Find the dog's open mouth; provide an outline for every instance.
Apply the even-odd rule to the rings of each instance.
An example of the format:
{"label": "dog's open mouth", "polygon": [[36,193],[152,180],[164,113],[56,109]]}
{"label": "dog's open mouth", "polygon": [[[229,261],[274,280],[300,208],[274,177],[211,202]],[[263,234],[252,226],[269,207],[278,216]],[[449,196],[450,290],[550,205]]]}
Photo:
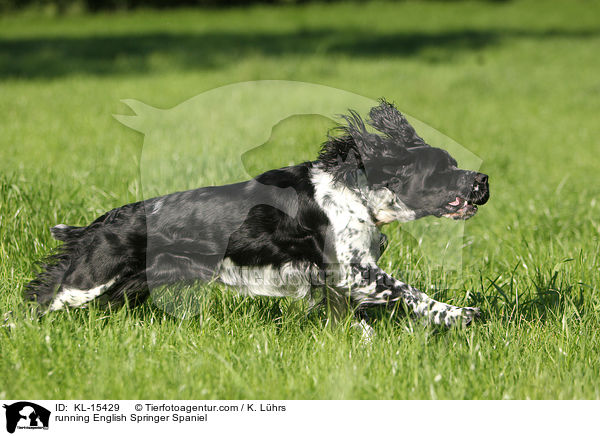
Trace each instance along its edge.
{"label": "dog's open mouth", "polygon": [[469,218],[476,214],[477,210],[477,206],[470,201],[464,198],[457,196],[454,200],[445,205],[445,209],[449,211],[442,215],[456,220],[460,219],[464,220]]}

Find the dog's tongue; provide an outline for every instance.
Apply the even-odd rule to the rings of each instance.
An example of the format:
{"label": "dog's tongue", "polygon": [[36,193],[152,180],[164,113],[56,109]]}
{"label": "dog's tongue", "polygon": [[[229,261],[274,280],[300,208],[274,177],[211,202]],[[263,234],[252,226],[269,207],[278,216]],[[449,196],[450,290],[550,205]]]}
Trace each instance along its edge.
{"label": "dog's tongue", "polygon": [[458,197],[456,197],[455,201],[449,203],[449,205],[453,206],[457,206],[461,203],[461,199]]}

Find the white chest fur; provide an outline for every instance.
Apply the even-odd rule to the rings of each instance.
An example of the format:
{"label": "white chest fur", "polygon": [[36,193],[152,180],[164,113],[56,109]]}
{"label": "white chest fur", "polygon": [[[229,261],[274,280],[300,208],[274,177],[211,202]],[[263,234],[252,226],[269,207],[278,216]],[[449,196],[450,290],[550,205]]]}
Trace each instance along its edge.
{"label": "white chest fur", "polygon": [[326,243],[326,251],[334,252],[339,264],[349,264],[359,262],[374,263],[379,256],[379,233],[372,214],[362,198],[354,191],[334,181],[331,175],[320,169],[312,169],[311,179],[315,188],[315,200],[327,215],[331,226],[328,232]]}
{"label": "white chest fur", "polygon": [[397,221],[404,222],[414,220],[416,214],[402,203],[393,192],[386,188],[376,190],[369,187],[365,180],[359,180],[358,185],[352,189],[340,183],[336,183],[331,175],[318,168],[314,168],[311,175],[311,179],[315,188],[315,200],[323,210],[329,219],[331,228],[329,229],[326,241],[326,251],[334,253],[337,261],[335,265],[331,264],[329,269],[338,276],[337,287],[348,287],[361,281],[360,274],[351,266],[356,265],[376,267],[376,263],[381,254],[380,239],[381,235],[377,225]]}

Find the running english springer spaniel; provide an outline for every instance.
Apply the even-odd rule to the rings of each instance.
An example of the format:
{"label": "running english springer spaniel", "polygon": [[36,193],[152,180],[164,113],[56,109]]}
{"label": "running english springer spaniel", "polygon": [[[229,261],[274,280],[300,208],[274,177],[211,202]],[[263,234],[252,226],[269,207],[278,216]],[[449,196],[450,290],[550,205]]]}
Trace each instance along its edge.
{"label": "running english springer spaniel", "polygon": [[[289,296],[329,302],[333,321],[352,308],[401,303],[412,313],[430,323],[449,326],[470,324],[479,314],[479,309],[458,307],[435,301],[422,292],[384,272],[376,264],[388,240],[379,230],[382,225],[396,221],[406,222],[430,215],[465,220],[473,216],[489,198],[488,175],[457,168],[457,162],[445,151],[428,145],[393,105],[384,100],[370,110],[368,123],[380,133],[369,131],[360,116],[354,111],[344,118],[347,123],[326,141],[316,161],[269,171],[245,182],[174,193],[112,209],[84,228],[59,224],[51,229],[52,236],[63,243],[57,252],[45,261],[42,272],[26,286],[26,297],[37,302],[42,313],[70,307],[80,307],[100,297],[111,302],[140,303],[157,287],[179,283],[217,280],[250,295]],[[365,330],[371,329],[362,320],[360,324]]]}

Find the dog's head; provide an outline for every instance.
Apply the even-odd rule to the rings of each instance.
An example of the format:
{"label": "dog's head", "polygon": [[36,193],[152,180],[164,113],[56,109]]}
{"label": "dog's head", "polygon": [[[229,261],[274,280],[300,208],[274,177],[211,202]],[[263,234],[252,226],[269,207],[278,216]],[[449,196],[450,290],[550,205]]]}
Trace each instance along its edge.
{"label": "dog's head", "polygon": [[391,104],[382,99],[381,104],[371,109],[368,123],[383,134],[368,132],[364,123],[358,114],[352,110],[345,118],[348,125],[340,128],[341,134],[330,138],[324,145],[318,159],[324,167],[337,180],[357,190],[373,204],[372,211],[377,221],[383,223],[399,220],[405,221],[430,215],[465,220],[477,213],[477,206],[486,203],[489,198],[488,175],[458,168],[457,162],[444,150],[430,146],[419,136],[401,113]]}

